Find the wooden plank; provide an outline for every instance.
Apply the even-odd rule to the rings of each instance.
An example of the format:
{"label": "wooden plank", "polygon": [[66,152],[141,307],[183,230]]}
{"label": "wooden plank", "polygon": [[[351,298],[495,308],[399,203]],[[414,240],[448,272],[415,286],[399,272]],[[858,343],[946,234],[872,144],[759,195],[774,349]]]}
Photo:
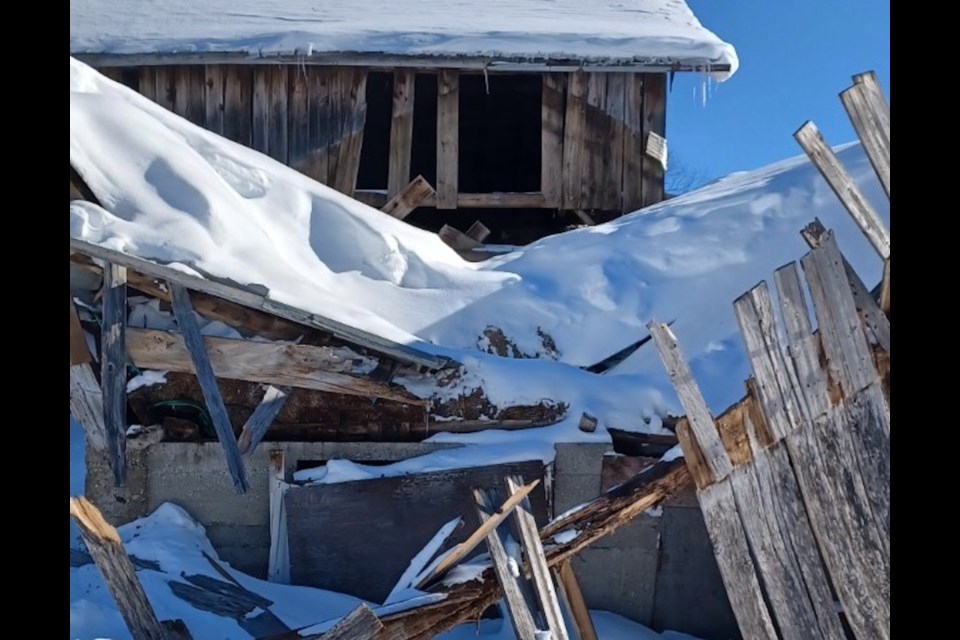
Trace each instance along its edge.
{"label": "wooden plank", "polygon": [[[204,336],[203,340],[213,372],[217,377],[378,398],[423,406],[430,403],[414,396],[399,387],[392,387],[381,381],[349,375],[353,370],[352,360],[338,356],[334,348],[209,337]],[[197,373],[185,334],[153,330],[129,330],[128,353],[131,359],[138,367],[187,373]]]}
{"label": "wooden plank", "polygon": [[238,438],[238,447],[241,454],[245,455],[253,453],[261,440],[288,399],[291,391],[290,387],[266,385],[263,397],[261,401],[244,425]]}
{"label": "wooden plank", "polygon": [[467,236],[481,243],[493,232],[478,220],[476,220],[468,229],[466,233]]}
{"label": "wooden plank", "polygon": [[173,76],[175,85],[174,102],[174,112],[191,122],[200,126],[204,126],[205,116],[204,98],[205,94],[205,79],[204,66],[196,65],[186,65],[173,68]]}
{"label": "wooden plank", "polygon": [[644,91],[643,87],[644,75],[632,73],[626,75],[625,88],[624,138],[622,171],[622,198],[621,209],[624,213],[636,210],[643,206],[643,174],[642,159],[644,154],[643,121],[644,117],[643,104]]}
{"label": "wooden plank", "polygon": [[[517,504],[513,514],[515,523],[520,536],[520,541],[531,572],[536,595],[547,624],[547,628],[552,634],[554,640],[569,640],[558,598],[546,560],[535,520],[530,510],[529,501],[525,498]],[[507,491],[513,496],[523,489],[523,479],[515,476],[506,477]]]}
{"label": "wooden plank", "polygon": [[126,267],[107,262],[104,267],[103,302],[103,314],[101,328],[101,387],[103,391],[104,424],[108,456],[116,486],[126,486],[126,415],[127,411],[126,394],[126,348],[125,344],[127,312],[126,293]]}
{"label": "wooden plank", "polygon": [[580,640],[599,640],[578,581],[569,561],[559,564],[555,571],[558,580],[569,604],[569,609],[577,627]]}
{"label": "wooden plank", "polygon": [[104,580],[131,635],[138,640],[165,640],[165,634],[149,602],[115,528],[106,522],[99,510],[83,497],[70,497],[70,513],[89,552]]}
{"label": "wooden plank", "polygon": [[174,282],[170,282],[174,314],[199,382],[208,412],[225,455],[227,466],[233,481],[234,486],[238,493],[245,493],[248,488],[243,462],[229,418],[217,385],[216,379],[194,312],[187,289]]}
{"label": "wooden plank", "polygon": [[879,115],[872,112],[870,101],[865,85],[861,84],[854,85],[840,93],[840,99],[851,121],[863,148],[888,198],[890,197],[890,155],[889,138],[883,134]]}
{"label": "wooden plank", "polygon": [[270,120],[270,98],[272,66],[257,66],[252,68],[253,83],[252,94],[252,148],[266,154],[270,153],[270,135],[271,131]]}
{"label": "wooden plank", "polygon": [[220,135],[224,135],[225,91],[224,81],[225,77],[224,67],[220,65],[204,65],[204,95],[203,99],[204,113],[204,119],[203,126],[207,129]]}
{"label": "wooden plank", "polygon": [[667,145],[667,140],[659,134],[653,131],[649,131],[646,135],[646,139],[644,149],[645,156],[654,160],[666,171],[667,167],[668,150]]}
{"label": "wooden plank", "polygon": [[157,89],[157,84],[156,71],[157,67],[149,66],[139,68],[139,93],[156,103]]}
{"label": "wooden plank", "polygon": [[732,609],[744,638],[757,639],[767,638],[774,640],[778,638],[768,610],[764,602],[754,562],[747,544],[746,534],[737,511],[734,495],[729,482],[721,481],[698,491],[698,498],[708,533],[714,548],[714,552]]}
{"label": "wooden plank", "polygon": [[309,138],[310,132],[308,76],[305,66],[297,65],[288,67],[288,97],[287,101],[288,119],[287,123],[288,165],[300,170],[308,164]]}
{"label": "wooden plank", "polygon": [[342,619],[327,632],[320,634],[302,636],[303,640],[371,640],[383,629],[383,625],[377,616],[362,602],[356,609]]}
{"label": "wooden plank", "polygon": [[417,364],[435,369],[443,368],[450,364],[449,359],[431,355],[408,346],[398,344],[331,319],[271,300],[242,288],[190,275],[166,266],[74,238],[70,238],[70,249],[88,256],[110,261],[136,270],[146,275],[174,282],[191,289],[219,297],[236,304],[262,311],[310,327],[326,331],[345,341],[360,345],[405,363]]}
{"label": "wooden plank", "polygon": [[268,572],[267,579],[272,582],[290,584],[290,559],[286,512],[284,506],[284,494],[287,488],[284,454],[283,450],[274,450],[270,452],[269,465],[269,504],[270,526],[270,547],[268,561]]}
{"label": "wooden plank", "polygon": [[334,188],[337,174],[343,135],[344,113],[343,97],[345,76],[341,69],[330,69],[327,74],[327,85],[328,97],[327,108],[324,114],[324,128],[327,135],[328,176],[324,183]]}
{"label": "wooden plank", "polygon": [[222,67],[224,88],[223,125],[223,136],[240,144],[253,147],[252,130],[253,73],[251,67],[244,65],[225,65]]}
{"label": "wooden plank", "polygon": [[104,417],[103,394],[90,364],[82,363],[70,366],[70,413],[84,429],[86,436],[86,446],[96,451],[106,454],[108,440]]}
{"label": "wooden plank", "polygon": [[579,207],[586,209],[604,209],[602,191],[608,158],[607,150],[611,142],[610,119],[607,113],[607,74],[591,73],[588,76],[588,84],[586,97],[585,128],[581,161],[580,198]]}
{"label": "wooden plank", "polygon": [[341,140],[335,187],[338,191],[352,196],[355,188],[360,161],[367,112],[366,91],[367,73],[365,69],[356,69],[344,76],[344,111],[343,136]]}
{"label": "wooden plank", "polygon": [[84,331],[80,323],[79,317],[73,299],[70,302],[70,365],[72,366],[81,364],[90,363],[92,359],[87,343]]}
{"label": "wooden plank", "polygon": [[387,195],[392,198],[401,192],[410,179],[412,150],[413,120],[415,92],[415,71],[407,69],[399,69],[394,72],[393,83],[393,100],[391,121]]}
{"label": "wooden plank", "polygon": [[531,492],[540,484],[541,480],[537,479],[512,491],[510,495],[497,510],[488,514],[488,518],[482,521],[480,526],[465,540],[446,556],[416,585],[418,589],[425,589],[437,580],[474,550],[502,521],[506,519],[517,506],[528,497]]}
{"label": "wooden plank", "polygon": [[576,72],[568,75],[564,130],[562,168],[562,184],[563,188],[561,209],[581,209],[581,188],[583,172],[583,164],[586,157],[585,148],[587,100],[590,75],[583,72]]}
{"label": "wooden plank", "polygon": [[883,94],[876,73],[872,71],[854,75],[852,77],[854,83],[863,87],[869,110],[876,120],[880,137],[885,140],[888,147],[890,138],[890,107]]}
{"label": "wooden plank", "polygon": [[[485,537],[497,580],[501,587],[509,614],[511,624],[518,640],[536,640],[536,629],[531,612],[527,606],[518,583],[518,579],[511,570],[508,556],[499,535],[494,526]],[[485,490],[475,489],[474,494],[478,512],[481,522],[486,522],[491,516],[493,512],[493,501]]]}
{"label": "wooden plank", "polygon": [[[884,314],[889,318],[890,312],[890,260],[888,259],[884,265],[879,305]],[[889,343],[886,349],[889,355]]]}
{"label": "wooden plank", "polygon": [[541,110],[541,191],[544,196],[544,206],[550,208],[558,208],[562,205],[563,169],[563,152],[566,76],[559,73],[547,73],[543,75]]}
{"label": "wooden plank", "polygon": [[731,470],[731,463],[713,421],[675,337],[667,325],[651,321],[647,326],[687,416],[693,433],[716,480],[724,478]]}
{"label": "wooden plank", "polygon": [[[666,90],[667,74],[652,74],[648,73],[643,76],[643,125],[642,138],[645,142],[651,132],[666,138]],[[642,193],[642,206],[644,207],[661,202],[664,198],[664,167],[659,160],[654,160],[645,154],[641,157]]]}
{"label": "wooden plank", "polygon": [[155,101],[164,108],[170,111],[174,111],[176,95],[175,72],[175,67],[167,66],[157,66],[155,72]]}
{"label": "wooden plank", "polygon": [[543,194],[538,192],[494,192],[490,193],[461,193],[456,197],[457,208],[542,208],[546,206]]}
{"label": "wooden plank", "polygon": [[269,85],[268,138],[268,154],[273,158],[286,165],[288,161],[288,67],[280,65],[269,67],[270,71],[268,78]]}
{"label": "wooden plank", "polygon": [[609,133],[603,153],[605,160],[600,188],[599,200],[603,209],[618,212],[622,210],[623,165],[626,130],[626,108],[625,104],[626,74],[622,73],[607,74],[606,99],[607,129]]}
{"label": "wooden plank", "polygon": [[445,223],[438,233],[438,236],[449,246],[459,251],[472,250],[483,245],[455,228]]}
{"label": "wooden plank", "polygon": [[457,205],[458,184],[459,126],[459,78],[458,71],[451,69],[441,69],[438,74],[437,131],[437,174],[436,183],[437,200],[436,209],[455,209]]}
{"label": "wooden plank", "polygon": [[807,121],[793,136],[816,167],[882,259],[886,260],[890,254],[890,238],[889,233],[876,211],[863,195],[853,180],[840,163],[833,151],[828,147],[813,121]]}
{"label": "wooden plank", "polygon": [[381,208],[383,212],[402,220],[415,209],[423,204],[426,199],[435,195],[434,189],[422,175],[418,175]]}
{"label": "wooden plank", "polygon": [[331,137],[329,117],[330,101],[329,70],[309,65],[307,69],[307,106],[309,127],[305,161],[297,169],[323,184],[329,184],[329,148]]}
{"label": "wooden plank", "polygon": [[[886,313],[874,298],[850,263],[843,256],[843,263],[845,272],[849,281],[857,311],[862,314],[863,321],[870,328],[881,347],[889,354],[890,350],[890,322]],[[826,230],[818,218],[801,229],[801,234],[811,249],[819,247]],[[888,273],[889,258],[885,264],[885,274]]]}

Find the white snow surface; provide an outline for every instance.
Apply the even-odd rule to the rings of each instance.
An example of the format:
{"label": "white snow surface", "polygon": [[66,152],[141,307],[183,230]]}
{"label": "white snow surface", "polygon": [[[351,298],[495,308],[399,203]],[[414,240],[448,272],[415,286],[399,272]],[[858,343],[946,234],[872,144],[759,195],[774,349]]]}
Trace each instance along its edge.
{"label": "white snow surface", "polygon": [[73,54],[92,53],[127,54],[216,52],[245,54],[254,57],[276,54],[307,56],[328,53],[384,54],[406,56],[467,56],[522,62],[564,59],[609,64],[651,63],[692,65],[729,64],[733,74],[739,62],[733,47],[702,26],[684,0],[512,0],[323,0],[204,0],[71,0],[70,49]]}
{"label": "white snow surface", "polygon": [[[463,435],[440,434],[434,440],[534,449],[550,460],[553,441],[584,439],[606,440],[605,426],[658,431],[662,414],[680,409],[655,350],[650,342],[610,373],[599,377],[576,368],[599,361],[646,335],[645,324],[652,319],[670,321],[709,405],[718,412],[742,396],[748,368],[731,306],[733,300],[784,263],[801,257],[807,250],[798,231],[816,216],[836,232],[841,249],[869,286],[880,278],[881,263],[817,171],[802,156],[723,179],[699,190],[605,224],[548,237],[513,252],[478,263],[465,262],[438,238],[346,197],[265,156],[199,128],[71,58],[71,162],[110,212],[88,203],[71,204],[71,236],[145,258],[269,289],[269,297],[429,352],[449,356],[465,365],[469,377],[460,386],[482,382],[492,402],[503,404],[555,399],[569,403],[568,419],[557,426],[521,432],[490,431]],[[846,145],[838,150],[840,159],[888,224],[890,207],[859,145]],[[525,360],[501,358],[479,352],[484,328],[495,324],[525,353],[543,358]],[[582,410],[599,418],[601,428],[589,436],[575,428]],[[559,356],[546,354],[539,330],[554,339]]]}

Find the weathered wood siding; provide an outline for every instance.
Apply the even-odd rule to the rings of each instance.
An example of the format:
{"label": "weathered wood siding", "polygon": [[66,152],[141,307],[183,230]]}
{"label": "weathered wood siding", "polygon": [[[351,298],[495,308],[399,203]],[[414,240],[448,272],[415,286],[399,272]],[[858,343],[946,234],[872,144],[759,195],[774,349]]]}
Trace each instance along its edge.
{"label": "weathered wood siding", "polygon": [[[453,209],[471,207],[470,196],[479,201],[471,206],[563,209],[570,211],[628,212],[663,200],[664,167],[644,152],[650,132],[665,137],[666,75],[634,73],[544,73],[541,106],[541,191],[522,194],[503,193],[491,200],[480,194],[459,194],[457,176],[459,113],[458,70],[442,69],[423,72],[438,74],[441,81],[438,98],[436,207]],[[264,153],[352,196],[355,190],[366,121],[367,68],[265,65],[190,65],[103,69],[111,77],[139,77],[138,91],[159,104],[201,126]],[[382,185],[389,197],[397,193],[409,182],[415,71],[397,70],[394,77],[388,184]],[[528,196],[521,204],[511,195]]]}

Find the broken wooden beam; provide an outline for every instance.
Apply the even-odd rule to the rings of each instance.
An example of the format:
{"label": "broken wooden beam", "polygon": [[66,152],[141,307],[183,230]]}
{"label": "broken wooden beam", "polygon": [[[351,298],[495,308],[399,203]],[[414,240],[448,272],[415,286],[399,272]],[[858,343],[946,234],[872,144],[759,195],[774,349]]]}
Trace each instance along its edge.
{"label": "broken wooden beam", "polygon": [[246,455],[253,452],[278,414],[286,403],[291,391],[289,387],[268,385],[265,386],[263,398],[244,425],[238,438],[238,447],[241,454]]}
{"label": "broken wooden beam", "polygon": [[885,133],[881,122],[882,116],[875,111],[877,105],[871,102],[870,90],[865,83],[856,83],[852,86],[840,93],[840,99],[851,121],[864,150],[888,198],[890,197],[890,151],[889,126]]}
{"label": "broken wooden beam", "polygon": [[467,236],[476,241],[482,243],[491,234],[491,230],[478,220],[476,220],[468,229],[466,232]]}
{"label": "broken wooden beam", "polygon": [[148,600],[142,586],[136,576],[134,567],[125,550],[116,529],[106,522],[99,510],[83,497],[70,497],[70,513],[91,556],[102,576],[132,637],[138,640],[165,640],[165,633]]}
{"label": "broken wooden beam", "polygon": [[423,205],[427,199],[435,196],[435,190],[422,175],[418,175],[386,203],[380,210],[400,220],[405,218],[418,207]]}
{"label": "broken wooden beam", "polygon": [[170,282],[174,314],[199,383],[213,426],[224,452],[228,470],[238,493],[245,493],[248,488],[243,462],[231,424],[217,384],[216,378],[195,315],[187,290],[181,285]]}
{"label": "broken wooden beam", "polygon": [[126,356],[125,341],[127,316],[126,291],[126,267],[107,262],[104,267],[103,296],[103,308],[101,328],[101,386],[103,393],[104,424],[109,462],[116,486],[121,487],[126,484],[126,415],[127,411],[126,392]]}
{"label": "broken wooden beam", "polygon": [[[399,387],[392,387],[384,383],[346,373],[353,370],[353,362],[338,355],[334,348],[209,337],[203,337],[203,342],[209,355],[209,360],[216,377],[353,395],[379,398],[421,406],[429,404]],[[131,359],[138,367],[186,373],[197,373],[183,334],[156,330],[132,329],[128,333],[128,352]]]}
{"label": "broken wooden beam", "polygon": [[571,565],[571,561],[566,561],[559,564],[554,570],[569,610],[571,616],[576,624],[580,640],[598,640],[598,636],[577,578]]}

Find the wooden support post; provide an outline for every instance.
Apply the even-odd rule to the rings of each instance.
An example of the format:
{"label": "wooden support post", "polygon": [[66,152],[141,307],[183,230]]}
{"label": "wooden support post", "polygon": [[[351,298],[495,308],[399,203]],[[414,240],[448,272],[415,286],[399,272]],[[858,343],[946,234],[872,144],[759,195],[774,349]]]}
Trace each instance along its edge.
{"label": "wooden support post", "polygon": [[265,385],[264,394],[259,404],[244,425],[238,440],[238,446],[240,453],[244,455],[253,453],[277,415],[286,403],[292,390],[290,387],[269,385]]}
{"label": "wooden support post", "polygon": [[554,571],[569,607],[570,614],[573,618],[579,633],[579,640],[599,640],[577,578],[569,561],[561,562]]}
{"label": "wooden support post", "polygon": [[457,205],[458,184],[459,86],[459,76],[457,70],[441,69],[438,74],[437,135],[437,160],[436,209],[455,209]]}
{"label": "wooden support post", "polygon": [[[510,616],[512,626],[518,640],[536,640],[536,627],[531,613],[525,601],[518,582],[518,577],[512,572],[508,556],[494,525],[485,537],[496,576],[502,590]],[[493,516],[493,502],[485,490],[475,489],[474,494],[481,523],[485,523]]]}
{"label": "wooden support post", "polygon": [[323,633],[304,636],[297,636],[303,640],[373,640],[384,627],[380,620],[365,604],[361,603],[356,609],[342,619],[330,629]]}
{"label": "wooden support post", "polygon": [[889,233],[875,210],[862,194],[854,181],[842,166],[834,153],[827,145],[813,121],[807,121],[793,136],[826,180],[834,192],[882,259],[887,260],[890,254],[890,238]]}
{"label": "wooden support post", "polygon": [[548,73],[543,75],[541,114],[542,115],[541,136],[541,191],[544,196],[544,206],[550,208],[558,208],[562,205],[563,182],[563,149],[566,75],[559,73]]}
{"label": "wooden support post", "polygon": [[70,497],[70,513],[87,548],[114,599],[128,629],[135,640],[165,640],[165,634],[135,573],[135,569],[124,548],[116,529],[106,522],[98,509],[83,497]]}
{"label": "wooden support post", "polygon": [[125,341],[127,313],[126,294],[126,268],[109,262],[104,268],[103,301],[103,315],[101,329],[101,385],[103,392],[104,421],[110,465],[116,486],[124,486],[126,482],[126,382],[126,352]]}
{"label": "wooden support post", "polygon": [[[553,640],[570,640],[564,621],[557,595],[547,563],[535,520],[530,510],[529,500],[525,498],[517,505],[513,513],[527,562],[530,568],[538,601],[547,623],[548,629],[553,634]],[[515,495],[523,489],[523,479],[518,476],[507,476],[506,481],[507,489],[510,495]]]}
{"label": "wooden support post", "polygon": [[418,176],[392,197],[380,210],[385,213],[402,220],[415,209],[423,204],[425,200],[435,196],[435,190],[422,175]]}
{"label": "wooden support post", "polygon": [[248,487],[243,462],[237,443],[205,346],[204,341],[187,290],[181,285],[171,282],[167,282],[171,291],[174,313],[195,371],[209,413],[216,433],[224,452],[228,469],[232,478],[235,489],[240,493],[245,493]]}
{"label": "wooden support post", "polygon": [[391,121],[387,197],[392,198],[398,194],[410,178],[412,150],[412,142],[415,87],[415,71],[411,69],[399,69],[394,72],[392,121]]}
{"label": "wooden support post", "polygon": [[285,459],[283,450],[274,450],[270,452],[268,480],[269,484],[270,544],[268,564],[268,581],[286,584],[290,584],[290,569],[289,548],[284,500],[284,494],[288,486],[285,473]]}

